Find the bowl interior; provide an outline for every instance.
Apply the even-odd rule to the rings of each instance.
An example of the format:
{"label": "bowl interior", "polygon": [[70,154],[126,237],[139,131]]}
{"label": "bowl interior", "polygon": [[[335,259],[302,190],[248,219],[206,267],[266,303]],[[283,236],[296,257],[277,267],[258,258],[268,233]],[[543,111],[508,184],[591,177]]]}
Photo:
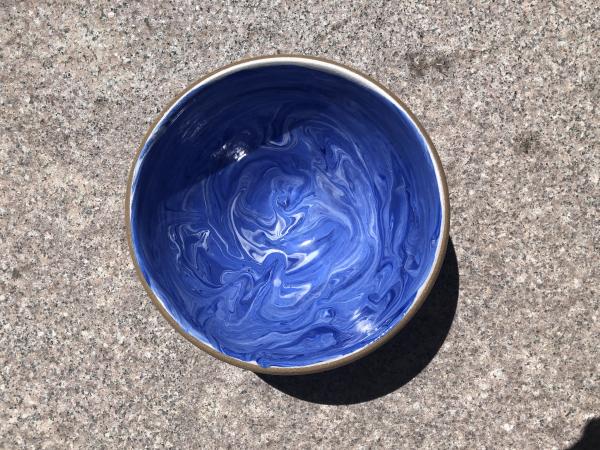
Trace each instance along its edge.
{"label": "bowl interior", "polygon": [[141,150],[134,167],[130,197],[130,225],[134,255],[147,284],[167,312],[186,333],[215,350],[234,359],[264,367],[304,367],[343,358],[374,343],[404,317],[431,272],[440,245],[443,214],[440,183],[427,142],[406,112],[375,86],[333,67],[282,62],[250,65],[202,82],[183,95],[160,120]]}

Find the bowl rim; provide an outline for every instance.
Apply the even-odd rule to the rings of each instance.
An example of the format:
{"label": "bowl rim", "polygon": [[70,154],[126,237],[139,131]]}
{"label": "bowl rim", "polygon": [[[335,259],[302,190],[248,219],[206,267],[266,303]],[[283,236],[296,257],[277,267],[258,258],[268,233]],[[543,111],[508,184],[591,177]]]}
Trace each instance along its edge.
{"label": "bowl rim", "polygon": [[[394,337],[407,324],[420,308],[428,296],[438,276],[445,257],[449,237],[450,209],[447,181],[439,155],[429,135],[413,113],[393,92],[374,79],[358,70],[341,63],[321,57],[290,53],[286,54],[266,55],[240,59],[232,63],[218,68],[195,80],[176,95],[162,110],[155,120],[151,123],[135,153],[129,170],[125,201],[125,212],[126,228],[129,253],[134,265],[136,274],[154,305],[173,328],[189,342],[217,359],[241,368],[260,373],[278,375],[300,375],[328,371],[353,362],[376,350]],[[346,77],[363,84],[366,88],[373,87],[377,88],[390,98],[410,119],[426,143],[436,174],[440,196],[442,219],[439,236],[440,240],[429,274],[419,289],[407,312],[397,323],[372,342],[346,355],[309,365],[288,367],[280,366],[263,367],[255,363],[247,362],[225,354],[212,347],[185,331],[166,309],[156,295],[146,280],[136,257],[132,235],[130,211],[133,179],[138,160],[149,139],[153,134],[157,126],[180,101],[199,86],[220,77],[244,68],[278,64],[283,63],[322,68],[341,76],[346,72]]]}

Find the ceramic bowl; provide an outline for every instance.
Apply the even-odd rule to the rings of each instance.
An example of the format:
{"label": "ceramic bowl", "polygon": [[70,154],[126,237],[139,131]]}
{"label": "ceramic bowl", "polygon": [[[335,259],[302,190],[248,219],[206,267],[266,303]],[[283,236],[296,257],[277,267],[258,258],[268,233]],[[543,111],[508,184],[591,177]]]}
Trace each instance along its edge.
{"label": "ceramic bowl", "polygon": [[310,373],[333,368],[364,356],[394,335],[420,307],[436,277],[445,254],[449,220],[448,195],[441,163],[429,138],[409,110],[387,89],[350,68],[320,59],[296,56],[276,56],[243,61],[217,71],[189,86],[162,114],[148,132],[135,159],[130,177],[126,211],[132,257],[150,297],[170,323],[191,342],[219,359],[253,371],[280,374]]}

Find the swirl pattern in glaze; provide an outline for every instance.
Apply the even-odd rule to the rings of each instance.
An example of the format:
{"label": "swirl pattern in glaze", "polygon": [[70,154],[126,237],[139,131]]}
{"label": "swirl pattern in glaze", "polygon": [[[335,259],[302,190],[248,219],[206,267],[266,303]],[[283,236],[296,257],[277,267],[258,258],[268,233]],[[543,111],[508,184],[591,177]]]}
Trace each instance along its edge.
{"label": "swirl pattern in glaze", "polygon": [[131,189],[131,231],[135,255],[147,283],[174,320],[189,334],[229,357],[267,367],[304,367],[343,357],[379,339],[405,315],[430,272],[439,243],[442,218],[439,184],[426,142],[408,115],[389,99],[359,83],[335,73],[295,64],[272,64],[237,71],[193,89],[181,98],[158,124],[137,159]]}

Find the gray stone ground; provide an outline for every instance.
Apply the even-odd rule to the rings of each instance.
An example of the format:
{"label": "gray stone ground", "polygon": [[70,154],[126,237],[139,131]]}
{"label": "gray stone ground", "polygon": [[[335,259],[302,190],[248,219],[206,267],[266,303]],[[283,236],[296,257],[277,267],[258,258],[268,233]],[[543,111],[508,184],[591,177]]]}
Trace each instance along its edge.
{"label": "gray stone ground", "polygon": [[[600,77],[600,16],[593,2],[472,3],[347,2],[116,2],[93,6],[62,0],[50,2],[2,0],[0,8],[0,448],[8,448],[408,448],[565,448],[579,439],[587,421],[600,415],[599,319],[600,231],[600,122],[598,112]],[[365,368],[299,382],[310,388],[297,398],[254,375],[211,359],[179,337],[152,307],[134,273],[127,249],[123,212],[128,167],[141,138],[162,107],[193,79],[239,58],[279,52],[305,53],[344,62],[375,77],[402,97],[427,127],[446,167],[453,209],[451,232],[457,263],[447,303],[457,302],[453,324],[441,348],[428,349],[429,356],[390,351],[376,358],[385,375],[380,394],[370,395],[379,374],[360,375]],[[335,394],[334,376],[348,392]],[[361,382],[344,379],[349,373]]]}

